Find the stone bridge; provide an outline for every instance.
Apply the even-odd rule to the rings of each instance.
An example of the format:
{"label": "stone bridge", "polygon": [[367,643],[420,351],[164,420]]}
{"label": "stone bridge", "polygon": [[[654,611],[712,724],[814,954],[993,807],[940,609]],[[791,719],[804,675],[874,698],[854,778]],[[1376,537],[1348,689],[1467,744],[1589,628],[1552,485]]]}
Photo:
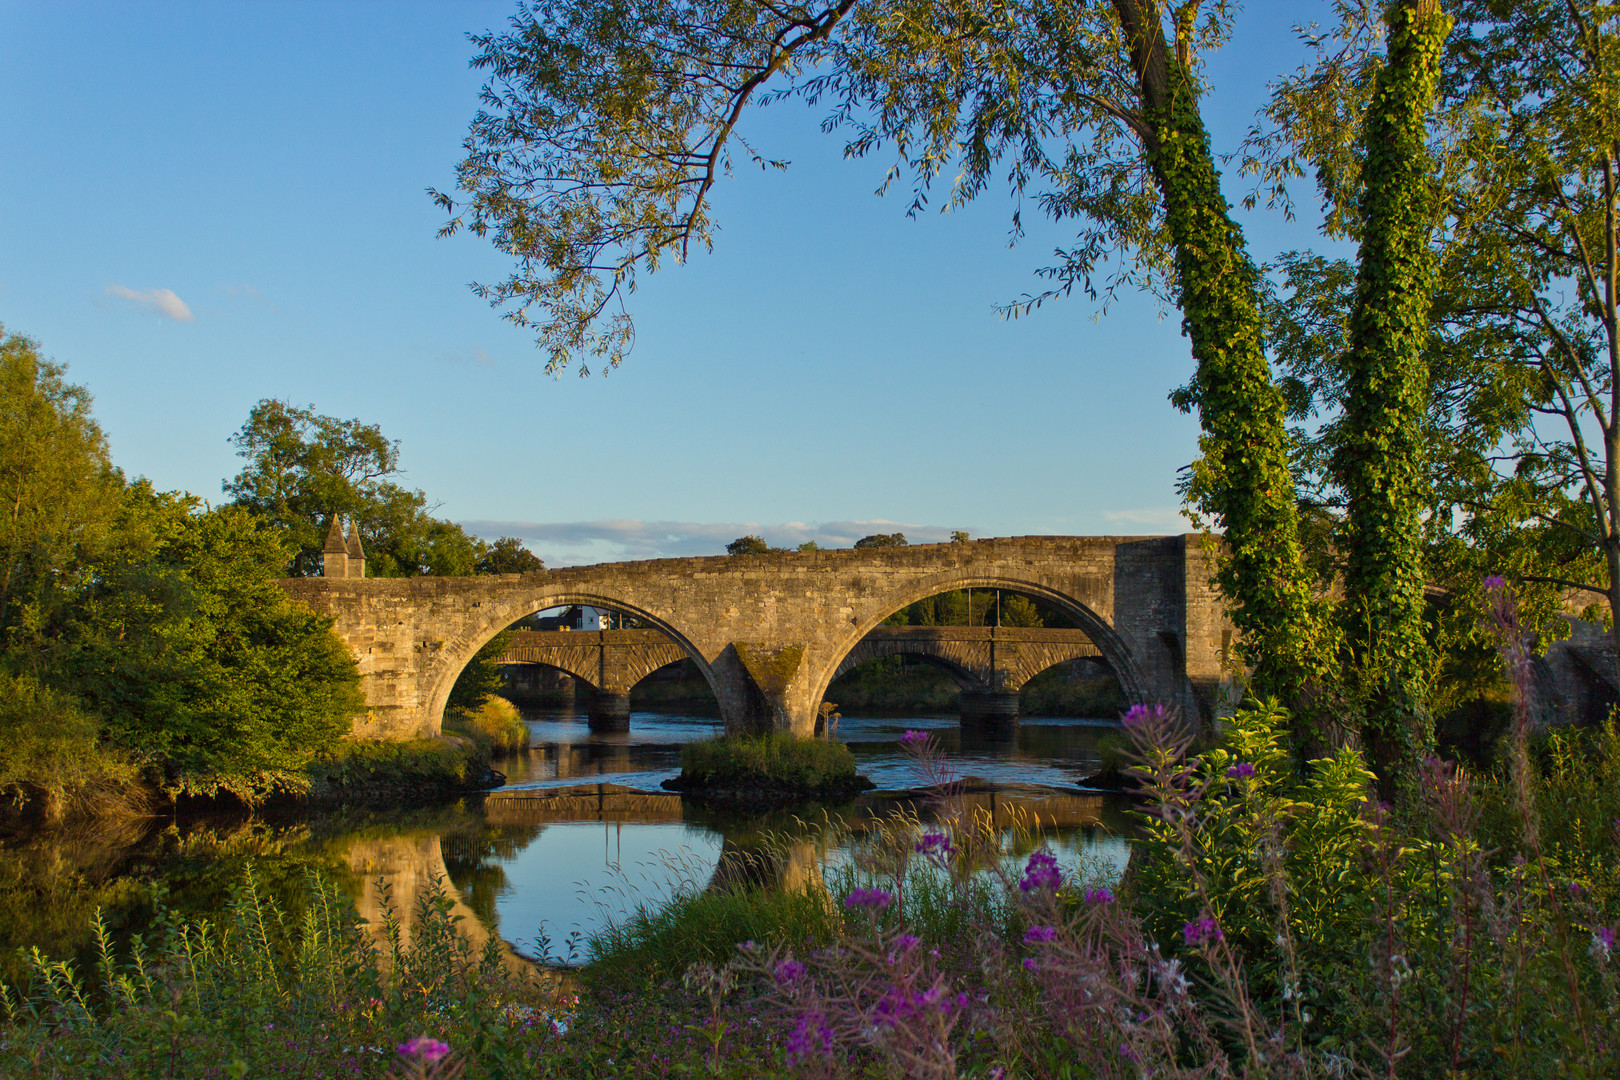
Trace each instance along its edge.
{"label": "stone bridge", "polygon": [[497,662],[501,664],[539,664],[556,668],[588,684],[596,693],[590,709],[591,726],[604,730],[626,730],[629,723],[629,692],[636,683],[660,668],[685,658],[688,654],[678,643],[660,631],[643,629],[599,631],[517,631]]}
{"label": "stone bridge", "polygon": [[349,576],[284,580],[288,594],[334,619],[334,630],[356,655],[369,712],[354,723],[359,737],[405,739],[436,735],[451,688],[468,661],[496,634],[532,612],[576,603],[623,611],[666,635],[708,680],[730,731],[785,730],[810,735],[826,687],[851,654],[890,614],[918,600],[956,589],[1000,589],[1036,598],[1066,613],[1114,671],[1128,700],[1164,702],[1207,718],[1217,702],[1229,629],[1210,581],[1213,567],[1199,535],[1149,537],[1016,537],[937,545],[625,562],[505,575],[371,579]]}

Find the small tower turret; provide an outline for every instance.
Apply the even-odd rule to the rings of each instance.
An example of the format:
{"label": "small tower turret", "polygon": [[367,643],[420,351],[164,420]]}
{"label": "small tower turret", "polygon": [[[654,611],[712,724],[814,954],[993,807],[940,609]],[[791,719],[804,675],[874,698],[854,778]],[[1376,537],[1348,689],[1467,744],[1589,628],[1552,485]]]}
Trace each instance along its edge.
{"label": "small tower turret", "polygon": [[351,517],[346,548],[346,553],[348,561],[348,577],[363,578],[365,574],[365,565],[366,561],[358,529],[357,524]]}
{"label": "small tower turret", "polygon": [[323,546],[323,576],[327,578],[344,578],[349,576],[348,564],[349,560],[348,547],[345,542],[340,519],[337,515],[333,515],[330,529]]}

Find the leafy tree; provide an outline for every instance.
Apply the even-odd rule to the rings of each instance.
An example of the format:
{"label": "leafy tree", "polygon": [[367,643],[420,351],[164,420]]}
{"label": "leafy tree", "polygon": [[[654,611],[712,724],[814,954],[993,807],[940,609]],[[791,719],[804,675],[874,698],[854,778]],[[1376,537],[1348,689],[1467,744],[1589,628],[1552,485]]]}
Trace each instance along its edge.
{"label": "leafy tree", "polygon": [[424,492],[404,488],[391,479],[399,475],[398,444],[384,437],[379,426],[329,417],[276,400],[260,400],[241,429],[230,440],[249,464],[223,488],[236,504],[255,513],[287,533],[296,549],[287,571],[296,577],[320,574],[324,538],[334,516],[352,518],[358,525],[367,557],[367,574],[380,577],[471,574],[485,554],[483,543],[454,523],[431,517]]}
{"label": "leafy tree", "polygon": [[153,492],[144,482],[129,487],[118,525],[130,542],[95,566],[95,584],[81,596],[74,618],[63,628],[53,665],[86,705],[103,718],[109,740],[161,766],[170,784],[205,791],[223,787],[249,796],[295,772],[349,731],[351,719],[364,708],[353,658],[330,630],[331,621],[290,599],[276,583],[289,552],[280,537],[239,506],[204,510],[193,497]]}
{"label": "leafy tree", "polygon": [[822,550],[819,544],[813,540],[809,540],[800,544],[796,549],[799,552],[813,552]]}
{"label": "leafy tree", "polygon": [[751,534],[736,539],[726,546],[727,555],[747,555],[770,554],[776,551],[763,538]]}
{"label": "leafy tree", "polygon": [[903,533],[896,532],[891,534],[874,534],[863,537],[854,543],[854,548],[859,549],[908,546],[908,542]]}
{"label": "leafy tree", "polygon": [[545,568],[542,560],[525,547],[520,539],[512,537],[501,537],[491,544],[476,565],[475,572],[481,574],[521,573],[539,571]]}
{"label": "leafy tree", "polygon": [[104,436],[90,414],[90,393],[63,380],[64,368],[41,357],[36,342],[0,328],[0,646],[16,649],[47,631],[84,581],[84,558],[106,543],[124,482],[111,462]]}
{"label": "leafy tree", "polygon": [[964,543],[969,542],[970,538],[968,532],[960,530],[956,530],[951,533],[950,542],[954,544],[957,543]]}
{"label": "leafy tree", "polygon": [[787,8],[744,0],[699,0],[675,7],[653,0],[584,0],[566,5],[520,6],[509,33],[476,35],[474,65],[491,72],[456,178],[464,200],[433,193],[451,217],[443,233],[468,228],[517,260],[507,280],[477,290],[535,336],[553,373],[575,359],[620,363],[634,332],[621,301],[640,271],[711,240],[708,196],[736,146],[766,165],[736,134],[748,105],[760,93],[832,101],[828,128],[844,127],[853,156],[893,145],[899,158],[888,178],[914,174],[913,212],[923,207],[942,168],[956,171],[946,209],[977,197],[1004,161],[1014,190],[1032,189],[1043,210],[1078,227],[1077,243],[1045,272],[1056,284],[1013,309],[1026,311],[1078,284],[1095,296],[1101,267],[1118,266],[1105,291],[1124,283],[1173,284],[1198,368],[1175,400],[1202,418],[1201,458],[1186,490],[1209,522],[1225,530],[1227,554],[1217,574],[1259,689],[1296,697],[1324,673],[1322,622],[1300,550],[1281,394],[1273,384],[1265,351],[1258,276],[1223,197],[1198,102],[1199,54],[1222,43],[1230,29],[1230,6],[1133,0],[1000,6],[976,0],[836,0]]}
{"label": "leafy tree", "polygon": [[[1614,359],[1620,355],[1620,270],[1615,177],[1620,167],[1620,31],[1604,10],[1534,0],[1510,5],[1464,0],[1448,5],[1459,25],[1446,46],[1432,156],[1440,197],[1440,255],[1424,353],[1432,389],[1425,425],[1432,501],[1426,509],[1430,578],[1453,587],[1459,624],[1473,620],[1481,573],[1506,573],[1521,580],[1521,615],[1544,629],[1569,596],[1588,598],[1620,636],[1620,436]],[[1356,199],[1366,164],[1353,135],[1383,61],[1363,12],[1344,4],[1342,26],[1321,41],[1318,59],[1281,84],[1270,110],[1274,130],[1257,144],[1253,167],[1277,179],[1309,166],[1318,178],[1333,233],[1354,236],[1362,227]],[[1298,416],[1321,410],[1327,421],[1304,445],[1301,459],[1324,503],[1342,502],[1344,481],[1331,468],[1344,393],[1344,326],[1329,314],[1342,299],[1348,268],[1313,255],[1296,253],[1282,263],[1290,297],[1277,307],[1279,358],[1294,375],[1290,398]]]}
{"label": "leafy tree", "polygon": [[1432,745],[1427,683],[1433,665],[1424,631],[1424,557],[1420,514],[1425,504],[1421,425],[1427,412],[1428,376],[1422,350],[1427,338],[1432,270],[1430,231],[1435,211],[1426,138],[1445,38],[1451,25],[1434,0],[1399,0],[1389,9],[1389,57],[1376,79],[1365,123],[1366,165],[1360,205],[1363,235],[1358,261],[1357,301],[1350,320],[1344,431],[1337,464],[1347,495],[1344,596],[1340,614],[1349,650],[1363,735],[1371,763],[1387,785],[1398,767],[1415,767]]}

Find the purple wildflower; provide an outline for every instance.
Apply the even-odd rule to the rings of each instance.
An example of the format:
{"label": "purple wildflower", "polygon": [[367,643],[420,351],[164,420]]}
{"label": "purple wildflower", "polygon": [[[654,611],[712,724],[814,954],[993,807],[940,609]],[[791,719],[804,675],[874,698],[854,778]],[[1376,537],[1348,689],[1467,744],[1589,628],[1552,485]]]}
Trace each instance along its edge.
{"label": "purple wildflower", "polygon": [[1034,957],[1027,957],[1022,962],[1023,969],[1030,972],[1038,971],[1039,963]]}
{"label": "purple wildflower", "polygon": [[804,964],[795,960],[789,959],[777,965],[774,973],[776,982],[780,987],[794,982],[803,977],[807,971]]}
{"label": "purple wildflower", "polygon": [[807,1016],[801,1018],[797,1026],[784,1042],[791,1063],[798,1064],[817,1052],[828,1053],[832,1048],[832,1033],[823,1020],[818,1017],[813,1019]]}
{"label": "purple wildflower", "polygon": [[1228,779],[1249,779],[1255,777],[1255,769],[1252,763],[1240,762],[1227,769],[1225,774]]}
{"label": "purple wildflower", "polygon": [[1092,905],[1108,904],[1115,902],[1115,896],[1109,889],[1100,887],[1086,890],[1083,897],[1086,903]]}
{"label": "purple wildflower", "polygon": [[1049,888],[1055,890],[1062,885],[1062,876],[1055,857],[1045,850],[1039,850],[1031,855],[1026,866],[1024,876],[1019,885],[1020,890],[1027,893],[1042,888]]}
{"label": "purple wildflower", "polygon": [[850,893],[845,900],[845,906],[852,909],[862,907],[868,907],[876,909],[888,908],[893,898],[891,892],[878,888],[859,888]]}
{"label": "purple wildflower", "polygon": [[907,729],[902,735],[898,741],[903,745],[914,745],[928,742],[930,736],[925,732],[911,729]]}
{"label": "purple wildflower", "polygon": [[901,934],[894,941],[895,949],[902,952],[908,952],[920,944],[920,940],[916,937],[910,934]]}
{"label": "purple wildflower", "polygon": [[954,847],[946,833],[936,831],[925,833],[915,846],[917,852],[926,855],[948,855],[954,851]]}
{"label": "purple wildflower", "polygon": [[1163,720],[1167,714],[1165,706],[1161,704],[1150,705],[1144,704],[1135,704],[1122,716],[1122,723],[1129,728],[1153,720]]}
{"label": "purple wildflower", "polygon": [[1222,940],[1224,936],[1221,928],[1216,919],[1211,916],[1206,916],[1199,919],[1186,923],[1183,929],[1183,935],[1186,944],[1194,946]]}
{"label": "purple wildflower", "polygon": [[427,1036],[419,1036],[409,1041],[398,1045],[396,1050],[402,1057],[417,1058],[426,1063],[431,1064],[438,1061],[450,1052],[450,1048],[446,1043]]}
{"label": "purple wildflower", "polygon": [[1042,925],[1030,928],[1024,937],[1025,943],[1050,942],[1055,939],[1057,932],[1054,927]]}
{"label": "purple wildflower", "polygon": [[1495,591],[1504,589],[1506,585],[1504,578],[1499,575],[1491,575],[1484,578],[1483,583],[1484,588],[1489,591]]}
{"label": "purple wildflower", "polygon": [[1599,926],[1594,929],[1590,951],[1593,956],[1603,961],[1607,961],[1613,949],[1617,931],[1612,927]]}

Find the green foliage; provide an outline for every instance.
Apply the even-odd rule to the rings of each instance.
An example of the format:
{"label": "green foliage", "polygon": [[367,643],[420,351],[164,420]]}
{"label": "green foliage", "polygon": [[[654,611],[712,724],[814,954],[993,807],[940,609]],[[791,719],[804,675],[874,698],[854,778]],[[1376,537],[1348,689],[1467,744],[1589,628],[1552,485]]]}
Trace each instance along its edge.
{"label": "green foliage", "polygon": [[1427,338],[1433,261],[1428,241],[1435,213],[1426,137],[1445,40],[1451,24],[1432,0],[1406,0],[1389,8],[1389,52],[1375,83],[1365,123],[1366,156],[1360,215],[1364,231],[1358,263],[1357,300],[1350,323],[1343,438],[1336,463],[1347,494],[1344,595],[1339,614],[1350,656],[1356,710],[1362,719],[1362,742],[1387,788],[1393,789],[1396,770],[1411,770],[1433,745],[1427,687],[1433,663],[1424,629],[1424,560],[1421,513],[1425,505],[1422,421],[1427,412],[1428,374],[1422,352]]}
{"label": "green foliage", "polygon": [[515,706],[503,697],[490,694],[473,710],[447,715],[445,729],[466,733],[488,744],[495,755],[515,753],[527,749],[530,742],[530,732]]}
{"label": "green foliage", "polygon": [[871,534],[856,541],[853,546],[858,549],[908,546],[908,542],[903,533],[898,532],[889,534]]}
{"label": "green foliage", "polygon": [[715,890],[683,889],[667,902],[654,907],[639,906],[629,915],[592,936],[586,944],[589,979],[593,985],[634,988],[680,977],[692,963],[723,963],[733,956],[740,941],[753,941],[764,944],[813,942],[827,944],[841,920],[823,891],[755,888]]}
{"label": "green foliage", "polygon": [[6,331],[0,324],[0,489],[5,492],[5,510],[0,515],[0,648],[34,645],[72,602],[87,576],[86,562],[109,541],[123,480],[110,459],[105,438],[90,414],[90,393],[63,380],[64,367],[44,360],[35,341]]}
{"label": "green foliage", "polygon": [[506,651],[513,635],[512,629],[499,632],[477,652],[458,676],[447,701],[446,712],[471,712],[479,709],[487,698],[499,692],[503,685],[498,660]]}
{"label": "green foliage", "polygon": [[501,537],[488,547],[475,566],[475,572],[481,574],[529,573],[544,570],[544,562],[526,548],[520,539],[513,537]]}
{"label": "green foliage", "polygon": [[1229,214],[1197,104],[1193,75],[1183,64],[1164,57],[1164,84],[1144,110],[1156,136],[1147,156],[1163,192],[1167,227],[1173,239],[1178,293],[1197,368],[1191,383],[1174,398],[1184,408],[1198,408],[1202,429],[1199,458],[1186,489],[1188,498],[1225,533],[1225,552],[1216,575],[1230,618],[1240,632],[1237,655],[1251,668],[1254,691],[1296,701],[1325,676],[1323,613],[1304,571],[1281,394],[1272,382],[1259,307],[1258,273],[1248,258],[1241,231]]}
{"label": "green foliage", "polygon": [[396,804],[403,793],[418,797],[423,791],[439,794],[466,790],[478,784],[488,772],[489,755],[470,739],[436,739],[384,742],[345,740],[317,756],[305,769],[316,795],[339,797],[349,794],[365,797],[369,791]]}
{"label": "green foliage", "polygon": [[[1259,701],[1241,708],[1229,721],[1219,746],[1198,758],[1185,784],[1197,816],[1147,815],[1142,870],[1134,885],[1151,933],[1165,943],[1179,936],[1182,926],[1207,910],[1265,979],[1279,976],[1288,964],[1284,944],[1325,962],[1349,963],[1366,942],[1372,891],[1381,885],[1363,859],[1366,825],[1360,814],[1373,778],[1353,749],[1311,762],[1302,781],[1296,775],[1289,746],[1288,714],[1272,701]],[[1227,773],[1241,763],[1253,768],[1252,778]]]}
{"label": "green foliage", "polygon": [[359,1072],[381,1045],[390,1058],[395,1046],[424,1034],[451,1042],[460,1060],[477,1062],[478,1075],[515,1075],[525,1063],[523,1026],[513,1020],[556,1005],[558,996],[534,975],[514,973],[496,942],[478,951],[458,929],[441,883],[430,883],[411,912],[390,911],[384,941],[369,940],[346,896],[323,879],[311,879],[301,912],[290,911],[266,895],[251,871],[238,884],[220,920],[162,921],[151,941],[138,941],[127,959],[119,956],[99,915],[94,924],[97,946],[93,972],[32,952],[34,993],[24,1000],[0,985],[0,1003],[8,1022],[5,1074],[44,1076],[134,1076],[275,1075],[312,1078]]}
{"label": "green foliage", "polygon": [[70,697],[43,684],[30,675],[0,672],[0,798],[17,805],[30,798],[42,798],[47,818],[72,810],[92,809],[96,795],[112,795],[135,780],[135,770],[122,758],[101,745],[101,724]]}
{"label": "green foliage", "polygon": [[337,742],[363,707],[354,660],[330,630],[331,620],[290,599],[275,582],[287,554],[279,537],[238,506],[200,511],[194,499],[156,494],[139,484],[130,489],[120,524],[135,543],[97,568],[97,584],[82,597],[76,618],[63,628],[57,654],[62,675],[69,678],[88,707],[104,717],[108,740],[162,766],[170,784],[192,791],[230,790],[248,796],[293,779],[315,754]]}
{"label": "green foliage", "polygon": [[858,774],[854,757],[844,743],[831,739],[802,739],[783,733],[727,737],[684,745],[681,754],[683,784],[709,788],[780,788],[809,791],[831,788],[853,781]]}
{"label": "green foliage", "polygon": [[402,487],[391,479],[399,474],[399,446],[385,437],[378,426],[318,415],[312,407],[298,408],[282,401],[263,399],[253,409],[244,425],[230,440],[248,465],[223,488],[233,501],[284,531],[294,551],[287,564],[287,572],[297,577],[320,574],[324,539],[333,517],[351,517],[359,526],[369,577],[472,575],[481,561],[490,557],[485,545],[456,524],[430,516],[425,493]]}
{"label": "green foliage", "polygon": [[727,544],[726,551],[728,555],[757,555],[774,553],[777,549],[772,548],[763,538],[751,534],[739,538]]}

